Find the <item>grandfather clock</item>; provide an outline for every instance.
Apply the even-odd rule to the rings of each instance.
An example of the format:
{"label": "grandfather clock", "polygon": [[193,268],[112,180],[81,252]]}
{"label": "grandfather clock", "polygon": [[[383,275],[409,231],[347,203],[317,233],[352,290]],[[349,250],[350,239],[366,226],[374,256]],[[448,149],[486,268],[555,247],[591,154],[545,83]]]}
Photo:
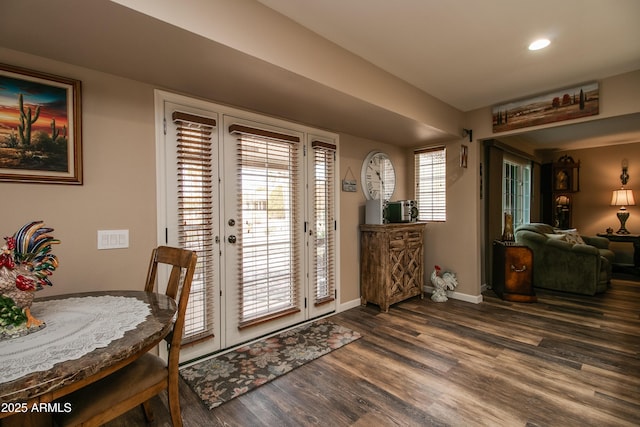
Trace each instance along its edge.
{"label": "grandfather clock", "polygon": [[574,160],[571,156],[565,155],[555,162],[542,165],[542,183],[543,221],[555,227],[563,229],[572,228],[573,197],[575,193],[580,191],[580,162]]}

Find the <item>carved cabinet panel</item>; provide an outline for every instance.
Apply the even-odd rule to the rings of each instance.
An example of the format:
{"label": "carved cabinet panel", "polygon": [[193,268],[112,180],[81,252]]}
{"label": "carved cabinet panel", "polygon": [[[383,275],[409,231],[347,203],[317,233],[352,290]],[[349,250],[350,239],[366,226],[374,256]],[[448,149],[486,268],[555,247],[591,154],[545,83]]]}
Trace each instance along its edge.
{"label": "carved cabinet panel", "polygon": [[364,306],[368,301],[378,305],[382,311],[387,312],[390,305],[417,295],[423,296],[423,255],[424,223],[400,223],[396,224],[373,225],[369,224],[360,226],[361,234],[361,265],[360,278],[361,302]]}

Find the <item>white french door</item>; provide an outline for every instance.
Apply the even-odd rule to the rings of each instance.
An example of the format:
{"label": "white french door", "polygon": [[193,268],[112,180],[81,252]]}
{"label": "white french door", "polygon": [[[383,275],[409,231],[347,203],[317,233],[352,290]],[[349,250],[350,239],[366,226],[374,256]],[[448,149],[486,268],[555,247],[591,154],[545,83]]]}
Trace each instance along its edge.
{"label": "white french door", "polygon": [[190,297],[186,340],[181,359],[185,361],[224,349],[334,311],[336,307],[337,277],[337,233],[336,135],[319,131],[311,132],[302,126],[158,91],[156,103],[166,125],[158,142],[159,243],[187,247],[198,251],[199,262]]}
{"label": "white french door", "polygon": [[224,116],[225,163],[227,182],[225,193],[226,298],[227,318],[226,339],[228,344],[234,345],[305,320],[304,299],[304,201],[303,135],[271,126],[230,116]]}

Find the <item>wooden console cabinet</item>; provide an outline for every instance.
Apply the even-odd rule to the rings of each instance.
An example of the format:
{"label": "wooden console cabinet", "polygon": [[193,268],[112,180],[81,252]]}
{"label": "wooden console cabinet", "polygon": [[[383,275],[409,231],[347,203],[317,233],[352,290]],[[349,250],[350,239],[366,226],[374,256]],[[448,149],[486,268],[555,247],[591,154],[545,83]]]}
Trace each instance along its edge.
{"label": "wooden console cabinet", "polygon": [[382,311],[388,312],[390,305],[417,295],[423,296],[423,244],[425,223],[396,223],[378,225],[366,224],[360,225],[361,239],[360,285],[361,295],[361,302],[363,306],[370,302],[378,305]]}
{"label": "wooden console cabinet", "polygon": [[537,300],[533,288],[533,254],[531,249],[525,246],[499,241],[494,241],[493,246],[493,267],[492,288],[499,297],[507,301],[522,302],[536,302]]}

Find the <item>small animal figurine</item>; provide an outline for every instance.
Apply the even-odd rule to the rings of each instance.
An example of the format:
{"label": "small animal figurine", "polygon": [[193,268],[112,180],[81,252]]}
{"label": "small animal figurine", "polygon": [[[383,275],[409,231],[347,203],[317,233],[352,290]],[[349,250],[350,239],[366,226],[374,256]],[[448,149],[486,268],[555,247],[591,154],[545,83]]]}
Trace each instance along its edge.
{"label": "small animal figurine", "polygon": [[0,252],[0,338],[27,334],[33,329],[38,330],[44,326],[42,321],[33,317],[30,308],[34,298],[34,292],[40,290],[45,286],[53,286],[49,278],[58,265],[57,257],[51,253],[51,245],[61,243],[48,234],[54,230],[45,227],[43,221],[33,221],[23,226],[11,237],[5,237],[5,243]]}
{"label": "small animal figurine", "polygon": [[431,275],[431,281],[435,289],[431,297],[432,300],[436,302],[446,302],[448,299],[446,292],[448,290],[454,290],[458,284],[457,279],[454,273],[449,272],[445,272],[440,276],[441,267],[436,264],[434,270]]}

